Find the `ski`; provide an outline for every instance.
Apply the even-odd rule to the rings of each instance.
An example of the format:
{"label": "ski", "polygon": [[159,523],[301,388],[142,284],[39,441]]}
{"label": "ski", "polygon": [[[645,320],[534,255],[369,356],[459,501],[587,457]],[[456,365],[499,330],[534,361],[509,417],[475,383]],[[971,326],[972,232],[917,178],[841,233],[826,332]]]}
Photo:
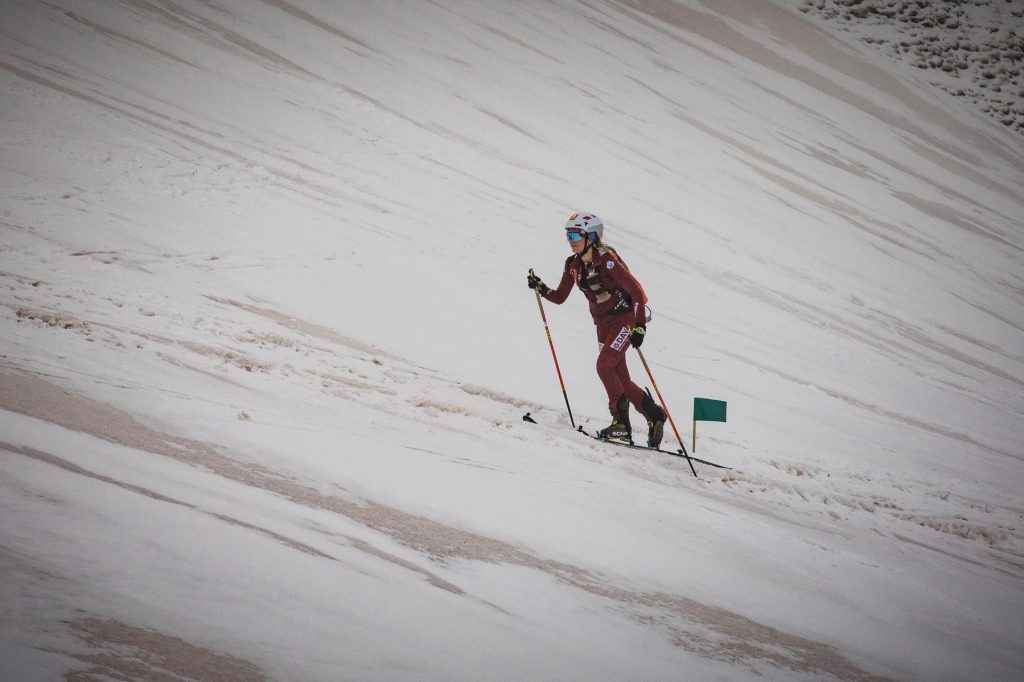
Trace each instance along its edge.
{"label": "ski", "polygon": [[[661,453],[686,459],[690,462],[691,470],[693,461],[714,467],[727,470],[732,470],[732,468],[724,465],[719,464],[690,455],[682,449],[675,451],[664,450],[659,448],[653,448],[633,443],[606,439],[597,435],[593,435],[583,430],[583,426],[577,426],[575,431],[593,440],[601,442],[629,448],[650,451],[655,451]],[[537,423],[532,417],[529,411],[522,416],[523,421],[535,424]],[[697,476],[695,470],[693,475]]]}
{"label": "ski", "polygon": [[648,451],[654,451],[673,456],[684,458],[710,466],[722,469],[733,470],[729,467],[689,455],[685,454],[681,450],[677,451],[664,450],[659,448],[653,448],[639,444],[607,439],[582,431],[578,431],[588,437],[603,443],[607,443],[623,447]]}

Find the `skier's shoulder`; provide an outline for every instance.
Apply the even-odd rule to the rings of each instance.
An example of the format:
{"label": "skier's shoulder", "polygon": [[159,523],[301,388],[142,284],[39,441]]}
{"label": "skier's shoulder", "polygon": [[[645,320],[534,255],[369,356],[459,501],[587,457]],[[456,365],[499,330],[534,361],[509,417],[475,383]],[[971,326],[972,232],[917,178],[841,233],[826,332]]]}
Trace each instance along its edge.
{"label": "skier's shoulder", "polygon": [[573,267],[574,262],[579,258],[576,254],[572,254],[565,260],[564,271],[569,272]]}
{"label": "skier's shoulder", "polygon": [[615,249],[607,245],[595,248],[593,260],[595,265],[611,270],[619,266],[625,266]]}

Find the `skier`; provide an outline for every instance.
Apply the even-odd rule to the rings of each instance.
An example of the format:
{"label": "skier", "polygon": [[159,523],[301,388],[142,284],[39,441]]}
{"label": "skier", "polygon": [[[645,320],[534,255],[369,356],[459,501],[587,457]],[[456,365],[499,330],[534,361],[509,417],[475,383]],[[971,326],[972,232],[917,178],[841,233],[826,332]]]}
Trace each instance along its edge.
{"label": "skier", "polygon": [[629,403],[633,404],[648,421],[648,446],[656,448],[661,444],[666,413],[648,394],[630,379],[626,358],[629,345],[639,348],[646,335],[646,294],[614,249],[603,242],[603,221],[592,213],[576,213],[571,216],[565,226],[565,234],[573,254],[566,260],[563,275],[557,289],[550,289],[534,274],[528,275],[528,286],[537,291],[550,302],[561,305],[566,299],[575,283],[587,298],[596,329],[600,350],[597,361],[597,372],[608,394],[612,423],[598,434],[603,438],[633,442],[629,414]]}

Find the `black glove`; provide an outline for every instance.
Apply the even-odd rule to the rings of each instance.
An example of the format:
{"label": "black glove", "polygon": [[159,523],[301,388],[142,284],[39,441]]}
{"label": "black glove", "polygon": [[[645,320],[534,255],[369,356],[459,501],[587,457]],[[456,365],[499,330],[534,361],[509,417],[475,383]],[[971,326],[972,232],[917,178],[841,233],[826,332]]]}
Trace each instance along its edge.
{"label": "black glove", "polygon": [[645,325],[641,324],[634,327],[630,334],[630,341],[633,347],[639,348],[645,338],[646,329]]}
{"label": "black glove", "polygon": [[529,274],[527,279],[529,288],[539,291],[543,296],[549,289],[542,281],[539,277],[532,273]]}

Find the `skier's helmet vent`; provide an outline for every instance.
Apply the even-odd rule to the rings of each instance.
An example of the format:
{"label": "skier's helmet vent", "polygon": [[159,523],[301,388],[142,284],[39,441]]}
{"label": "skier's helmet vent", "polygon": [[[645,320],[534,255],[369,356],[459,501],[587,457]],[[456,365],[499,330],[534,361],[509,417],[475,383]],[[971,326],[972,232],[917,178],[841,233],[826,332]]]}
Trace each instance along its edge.
{"label": "skier's helmet vent", "polygon": [[580,229],[584,230],[589,234],[591,239],[601,238],[603,235],[603,221],[593,213],[584,213],[582,212],[571,215],[565,226],[565,229]]}

